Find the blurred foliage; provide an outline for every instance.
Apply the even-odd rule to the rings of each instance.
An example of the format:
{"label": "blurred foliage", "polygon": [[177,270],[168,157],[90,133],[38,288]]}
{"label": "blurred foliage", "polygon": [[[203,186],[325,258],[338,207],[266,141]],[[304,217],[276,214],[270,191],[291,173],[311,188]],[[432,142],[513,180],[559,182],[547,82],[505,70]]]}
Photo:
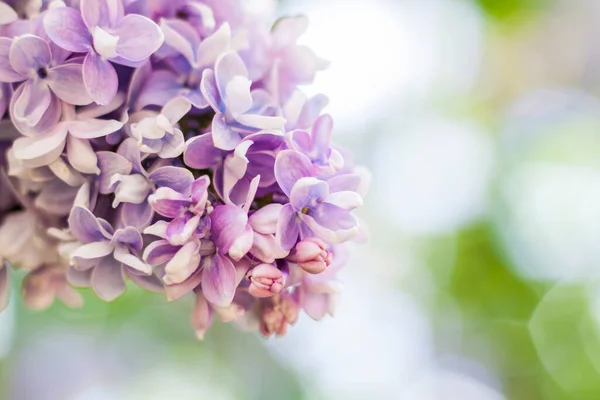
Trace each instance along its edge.
{"label": "blurred foliage", "polygon": [[554,0],[474,0],[487,15],[497,20],[504,21],[511,20],[516,17],[519,17],[539,11],[549,5]]}

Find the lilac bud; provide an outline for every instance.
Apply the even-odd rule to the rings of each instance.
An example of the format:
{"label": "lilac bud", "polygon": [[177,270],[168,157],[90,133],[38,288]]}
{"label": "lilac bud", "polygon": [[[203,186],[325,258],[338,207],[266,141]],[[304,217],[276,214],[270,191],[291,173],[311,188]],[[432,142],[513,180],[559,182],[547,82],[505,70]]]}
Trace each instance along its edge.
{"label": "lilac bud", "polygon": [[298,320],[299,310],[298,304],[291,295],[287,294],[276,295],[261,304],[259,319],[260,331],[265,337],[269,337],[274,334],[278,336],[285,335],[289,324],[293,324]]}
{"label": "lilac bud", "polygon": [[256,297],[269,297],[280,292],[285,284],[283,273],[272,264],[260,264],[248,272],[245,278],[250,281],[249,293]]}
{"label": "lilac bud", "polygon": [[297,262],[301,267],[305,271],[312,274],[318,274],[324,271],[331,263],[332,256],[331,252],[326,249],[326,245],[324,241],[314,237],[303,240],[296,245],[296,252],[295,256]]}

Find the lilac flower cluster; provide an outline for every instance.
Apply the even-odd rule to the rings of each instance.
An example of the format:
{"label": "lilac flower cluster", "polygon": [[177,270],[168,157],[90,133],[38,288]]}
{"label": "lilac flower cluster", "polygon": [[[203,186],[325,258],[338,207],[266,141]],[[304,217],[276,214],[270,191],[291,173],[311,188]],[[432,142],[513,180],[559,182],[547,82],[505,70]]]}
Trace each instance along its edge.
{"label": "lilac flower cluster", "polygon": [[196,298],[191,320],[199,339],[211,325],[215,312],[222,320],[267,336],[284,334],[302,310],[315,320],[332,313],[339,287],[335,273],[344,265],[347,242],[364,238],[366,232],[352,213],[362,202],[369,175],[353,165],[351,155],[331,143],[333,120],[322,112],[328,101],[322,94],[307,99],[299,87],[310,83],[327,64],[296,40],[308,29],[305,17],[282,18],[269,31],[258,16],[245,11],[241,2],[230,0],[48,0],[0,2],[0,162],[0,308],[7,303],[10,267],[26,271],[21,291],[26,305],[37,310],[50,306],[56,297],[71,307],[82,306],[82,296],[72,287],[90,287],[100,299],[110,302],[124,293],[128,283],[155,292],[164,292],[170,302],[192,293]]}

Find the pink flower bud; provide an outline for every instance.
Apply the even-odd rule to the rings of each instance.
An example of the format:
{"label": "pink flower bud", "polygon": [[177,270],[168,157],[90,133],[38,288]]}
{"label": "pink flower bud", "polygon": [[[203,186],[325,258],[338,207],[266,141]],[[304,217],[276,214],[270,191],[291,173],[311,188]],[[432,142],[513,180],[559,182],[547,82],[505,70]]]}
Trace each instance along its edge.
{"label": "pink flower bud", "polygon": [[293,324],[297,321],[300,309],[298,304],[291,295],[285,293],[280,295],[275,295],[269,299],[261,302],[259,317],[259,325],[261,333],[266,337],[270,337],[274,334],[277,336],[282,336],[286,334],[289,324]]}
{"label": "pink flower bud", "polygon": [[269,297],[280,292],[284,285],[284,277],[282,272],[272,264],[260,264],[247,273],[246,277],[251,283],[249,289],[249,293],[256,297]]}
{"label": "pink flower bud", "polygon": [[313,274],[318,274],[324,271],[331,263],[332,253],[326,249],[326,245],[324,241],[318,238],[312,237],[299,242],[296,246],[296,252],[295,256],[297,262],[304,271]]}

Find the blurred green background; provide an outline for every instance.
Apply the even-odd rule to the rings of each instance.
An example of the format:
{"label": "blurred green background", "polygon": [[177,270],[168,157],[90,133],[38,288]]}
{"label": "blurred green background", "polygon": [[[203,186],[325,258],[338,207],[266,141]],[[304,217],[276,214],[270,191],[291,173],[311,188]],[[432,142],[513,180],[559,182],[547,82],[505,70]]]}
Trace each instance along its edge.
{"label": "blurred green background", "polygon": [[600,3],[596,0],[288,0],[277,3],[254,0],[251,6],[272,11],[274,16],[305,13],[312,23],[303,41],[332,63],[306,91],[326,93],[331,101],[327,111],[334,115],[337,141],[355,152],[357,160],[373,171],[370,194],[359,216],[370,226],[370,243],[356,247],[342,278],[346,286],[335,317],[314,323],[305,314],[285,338],[266,340],[217,323],[203,342],[196,341],[189,326],[190,299],[167,305],[161,297],[131,288],[123,298],[106,305],[87,293],[84,309],[73,311],[57,304],[42,314],[25,310],[16,296],[0,318],[0,398],[23,400],[52,399],[395,399],[556,400],[600,398],[600,245]]}

